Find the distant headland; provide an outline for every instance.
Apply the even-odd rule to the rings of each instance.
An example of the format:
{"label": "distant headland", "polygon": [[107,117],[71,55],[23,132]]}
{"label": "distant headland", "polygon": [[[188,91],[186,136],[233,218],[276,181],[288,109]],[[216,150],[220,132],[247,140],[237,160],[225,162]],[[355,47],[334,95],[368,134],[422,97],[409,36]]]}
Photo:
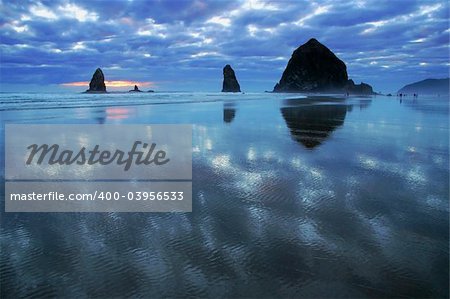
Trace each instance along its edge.
{"label": "distant headland", "polygon": [[405,86],[398,90],[397,94],[440,94],[444,95],[445,94],[449,94],[450,84],[450,78],[445,78],[443,79],[427,79],[417,82],[412,83]]}

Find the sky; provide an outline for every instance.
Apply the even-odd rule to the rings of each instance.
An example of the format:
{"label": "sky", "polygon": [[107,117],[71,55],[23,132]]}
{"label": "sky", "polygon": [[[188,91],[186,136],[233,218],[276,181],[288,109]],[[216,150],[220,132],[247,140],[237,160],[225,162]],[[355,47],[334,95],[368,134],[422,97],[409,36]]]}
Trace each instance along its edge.
{"label": "sky", "polygon": [[349,77],[357,83],[364,82],[371,84],[375,91],[394,92],[406,84],[428,78],[443,78],[449,76],[449,0],[415,1],[411,0],[279,1],[210,1],[78,0],[26,1],[0,0],[0,91],[85,91],[96,68],[101,67],[106,77],[108,90],[129,90],[137,83],[142,90],[173,91],[220,91],[222,86],[222,69],[227,63],[232,66],[243,91],[271,91],[280,78],[293,51],[314,36],[346,63]]}

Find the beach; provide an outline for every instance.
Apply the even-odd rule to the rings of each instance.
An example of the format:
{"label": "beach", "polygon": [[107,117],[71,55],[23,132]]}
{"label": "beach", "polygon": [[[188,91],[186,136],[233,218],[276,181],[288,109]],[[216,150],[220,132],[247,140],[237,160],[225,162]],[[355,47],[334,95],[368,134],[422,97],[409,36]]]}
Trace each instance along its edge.
{"label": "beach", "polygon": [[[392,97],[378,96],[307,95],[290,93],[228,93],[157,92],[132,94],[124,93],[94,94],[60,93],[0,93],[1,142],[4,143],[5,124],[192,124],[192,213],[9,213],[1,212],[1,274],[2,295],[9,298],[26,296],[78,298],[83,297],[284,297],[354,297],[447,297],[449,273],[449,102],[447,96]],[[2,159],[1,201],[4,206],[4,160]],[[1,144],[0,155],[4,157],[5,144]]]}

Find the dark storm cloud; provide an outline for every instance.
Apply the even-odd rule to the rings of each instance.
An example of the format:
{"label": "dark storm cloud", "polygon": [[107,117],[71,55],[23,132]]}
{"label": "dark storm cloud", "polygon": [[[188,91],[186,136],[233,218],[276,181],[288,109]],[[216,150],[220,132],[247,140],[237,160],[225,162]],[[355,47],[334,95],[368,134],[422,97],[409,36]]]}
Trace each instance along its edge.
{"label": "dark storm cloud", "polygon": [[347,63],[350,77],[372,83],[376,89],[394,90],[404,83],[429,77],[445,77],[448,72],[449,5],[447,1],[382,0],[324,1],[91,1],[84,0],[74,1],[56,1],[2,1],[0,24],[2,84],[15,83],[57,84],[65,82],[88,80],[96,67],[103,67],[108,78],[150,81],[158,81],[163,89],[165,82],[179,82],[175,85],[181,89],[187,78],[199,80],[206,77],[211,90],[215,90],[221,79],[221,68],[228,63],[232,64],[242,81],[241,85],[260,82],[259,90],[271,89],[280,76],[293,50],[314,36]]}

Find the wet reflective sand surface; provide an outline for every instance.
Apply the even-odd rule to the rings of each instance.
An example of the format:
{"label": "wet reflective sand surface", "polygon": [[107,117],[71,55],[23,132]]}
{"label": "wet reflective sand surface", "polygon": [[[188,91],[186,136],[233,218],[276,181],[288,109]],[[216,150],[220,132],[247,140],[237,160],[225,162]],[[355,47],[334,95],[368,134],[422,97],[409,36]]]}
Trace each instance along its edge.
{"label": "wet reflective sand surface", "polygon": [[[195,94],[191,93],[140,95],[117,94],[107,95],[67,95],[1,94],[0,117],[3,123],[127,123],[148,124],[174,123],[193,124],[193,213],[5,213],[3,207],[1,217],[1,288],[3,297],[14,298],[25,296],[78,298],[83,297],[292,297],[359,297],[448,297],[449,261],[449,127],[448,98],[426,97],[400,99],[377,96],[372,98],[324,96],[307,97],[290,94]],[[2,183],[1,192],[3,206],[4,188]],[[4,143],[0,153],[4,157]]]}

